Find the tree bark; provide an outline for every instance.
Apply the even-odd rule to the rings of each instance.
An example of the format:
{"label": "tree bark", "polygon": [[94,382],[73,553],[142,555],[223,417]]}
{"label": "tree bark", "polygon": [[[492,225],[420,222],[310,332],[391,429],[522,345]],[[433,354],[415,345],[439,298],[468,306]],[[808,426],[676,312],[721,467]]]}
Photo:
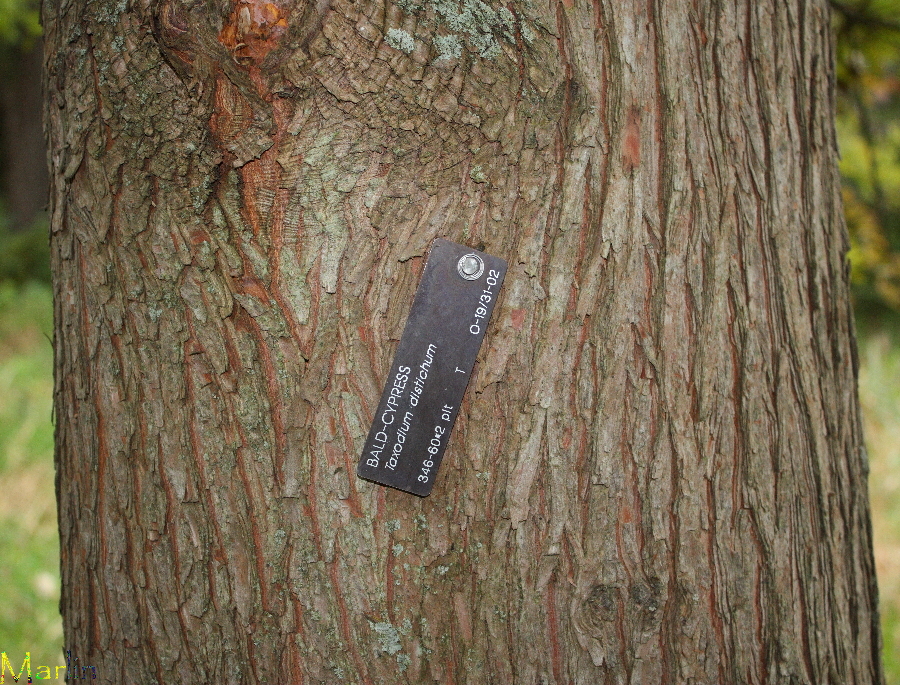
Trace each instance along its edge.
{"label": "tree bark", "polygon": [[[66,648],[110,683],[830,683],[882,683],[864,451],[856,392],[857,370],[833,126],[831,37],[825,0],[619,3],[437,1],[264,3],[259,0],[97,2],[44,3],[52,178],[52,249],[55,278],[57,463]],[[509,272],[433,494],[424,500],[356,479],[354,471],[430,242],[439,235],[508,259]]]}

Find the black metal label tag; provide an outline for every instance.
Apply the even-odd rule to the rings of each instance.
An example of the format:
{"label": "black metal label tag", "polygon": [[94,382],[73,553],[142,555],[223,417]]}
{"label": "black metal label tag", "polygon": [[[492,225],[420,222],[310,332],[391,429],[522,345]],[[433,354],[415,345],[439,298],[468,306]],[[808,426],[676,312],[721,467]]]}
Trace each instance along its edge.
{"label": "black metal label tag", "polygon": [[505,260],[438,238],[433,243],[379,404],[359,462],[357,473],[359,477],[421,496],[427,496],[431,491],[507,268]]}

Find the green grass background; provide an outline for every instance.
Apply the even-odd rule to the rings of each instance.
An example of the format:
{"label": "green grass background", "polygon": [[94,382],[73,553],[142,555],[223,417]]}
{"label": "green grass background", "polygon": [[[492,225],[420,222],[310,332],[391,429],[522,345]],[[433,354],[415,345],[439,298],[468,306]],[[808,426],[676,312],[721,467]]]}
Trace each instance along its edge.
{"label": "green grass background", "polygon": [[[49,285],[31,282],[17,284],[0,282],[0,490],[0,558],[0,650],[7,652],[18,671],[25,651],[31,651],[33,667],[61,663],[62,633],[58,609],[59,587],[58,537],[55,510],[51,412],[52,374],[52,302]],[[900,325],[859,323],[861,368],[860,389],[871,469],[870,486],[884,637],[884,658],[889,685],[900,685]]]}
{"label": "green grass background", "polygon": [[5,651],[18,672],[26,651],[31,651],[33,667],[60,663],[62,652],[62,628],[58,610],[59,592],[59,550],[54,487],[53,432],[51,421],[52,382],[52,300],[49,285],[34,282],[21,284],[0,281],[0,492],[0,651]]}

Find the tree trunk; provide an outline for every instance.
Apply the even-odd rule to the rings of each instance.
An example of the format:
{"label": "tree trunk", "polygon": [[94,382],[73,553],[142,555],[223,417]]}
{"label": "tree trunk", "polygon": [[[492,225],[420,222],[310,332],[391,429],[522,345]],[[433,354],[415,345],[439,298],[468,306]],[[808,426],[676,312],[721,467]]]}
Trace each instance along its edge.
{"label": "tree trunk", "polygon": [[[877,605],[856,380],[857,371],[833,130],[832,65],[827,3],[798,1],[575,3],[398,0],[397,5],[338,0],[314,3],[46,1],[44,6],[52,163],[52,247],[55,276],[57,461],[66,649],[109,683],[747,683],[881,683]],[[430,243],[439,235],[509,260],[509,271],[433,493],[425,500],[358,480],[355,469]]]}

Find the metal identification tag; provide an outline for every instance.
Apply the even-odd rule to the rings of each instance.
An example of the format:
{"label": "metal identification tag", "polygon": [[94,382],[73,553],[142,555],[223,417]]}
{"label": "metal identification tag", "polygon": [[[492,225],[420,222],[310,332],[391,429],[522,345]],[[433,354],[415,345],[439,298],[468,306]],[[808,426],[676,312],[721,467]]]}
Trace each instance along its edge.
{"label": "metal identification tag", "polygon": [[421,496],[427,496],[431,491],[507,268],[506,261],[438,237],[433,243],[367,439],[357,469],[359,477]]}

